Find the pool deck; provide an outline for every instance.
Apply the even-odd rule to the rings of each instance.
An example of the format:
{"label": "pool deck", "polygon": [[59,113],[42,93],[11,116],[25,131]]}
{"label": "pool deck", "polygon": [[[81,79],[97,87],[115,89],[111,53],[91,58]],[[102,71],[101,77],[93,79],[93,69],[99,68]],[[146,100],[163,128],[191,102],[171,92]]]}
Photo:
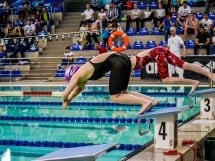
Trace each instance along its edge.
{"label": "pool deck", "polygon": [[[178,143],[176,147],[175,148],[178,152],[178,154],[174,155],[164,155],[163,152],[168,150],[164,149],[158,149],[154,148],[154,144],[127,160],[130,161],[142,161],[140,160],[147,161],[193,161],[195,157],[195,161],[202,160],[204,156],[204,139],[208,137],[213,136],[215,135],[215,120],[205,120],[199,121],[199,118],[195,118],[198,120],[196,121],[191,121],[182,126],[178,129]],[[190,140],[188,139],[196,141],[195,142],[195,143],[188,145],[182,145],[182,141],[185,140]],[[200,158],[199,155],[197,158],[197,153],[200,154]]]}

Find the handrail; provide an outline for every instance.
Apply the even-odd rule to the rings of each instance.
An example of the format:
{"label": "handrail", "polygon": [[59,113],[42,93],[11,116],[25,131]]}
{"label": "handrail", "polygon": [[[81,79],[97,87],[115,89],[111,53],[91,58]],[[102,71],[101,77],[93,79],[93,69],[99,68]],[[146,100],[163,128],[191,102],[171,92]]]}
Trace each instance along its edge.
{"label": "handrail", "polygon": [[141,122],[142,118],[138,118],[138,122],[137,120],[138,125],[138,129],[139,135],[143,136],[143,135],[147,134],[150,130],[151,126],[150,125],[150,119],[149,118],[147,119],[148,125],[147,129],[146,130],[142,130],[141,126],[142,120]]}

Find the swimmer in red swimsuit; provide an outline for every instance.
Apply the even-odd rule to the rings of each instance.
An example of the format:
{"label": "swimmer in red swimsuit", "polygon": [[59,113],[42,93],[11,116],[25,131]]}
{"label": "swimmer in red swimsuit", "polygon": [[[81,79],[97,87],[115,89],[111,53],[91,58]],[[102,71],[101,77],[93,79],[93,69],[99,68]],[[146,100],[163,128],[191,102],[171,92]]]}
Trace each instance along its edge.
{"label": "swimmer in red swimsuit", "polygon": [[200,82],[196,80],[183,78],[175,77],[169,77],[168,70],[168,63],[179,67],[184,69],[185,70],[189,70],[206,76],[214,81],[215,81],[215,74],[207,71],[201,68],[200,66],[186,62],[181,59],[172,53],[168,48],[159,46],[148,50],[145,50],[139,53],[135,56],[131,57],[131,61],[132,63],[133,69],[141,69],[145,67],[151,60],[155,60],[157,64],[159,77],[161,78],[163,83],[174,84],[191,84],[192,86],[190,92],[193,92],[198,86]]}

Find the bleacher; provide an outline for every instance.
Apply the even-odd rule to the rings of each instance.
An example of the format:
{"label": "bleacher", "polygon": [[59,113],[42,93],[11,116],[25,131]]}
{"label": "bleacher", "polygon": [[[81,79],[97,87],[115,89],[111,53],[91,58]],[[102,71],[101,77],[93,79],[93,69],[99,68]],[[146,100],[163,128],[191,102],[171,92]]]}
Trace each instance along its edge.
{"label": "bleacher", "polygon": [[[36,36],[37,46],[32,46],[31,50],[26,50],[25,57],[31,60],[28,66],[26,65],[17,64],[12,67],[10,65],[4,67],[7,69],[19,69],[23,72],[30,71],[34,72],[43,71],[37,68],[38,64],[41,64],[40,59],[46,57],[54,57],[56,60],[51,63],[47,63],[47,77],[50,78],[51,76],[55,77],[57,72],[57,68],[59,64],[63,66],[67,63],[63,57],[63,52],[66,46],[70,45],[75,57],[91,57],[97,55],[98,51],[95,49],[93,44],[91,44],[91,50],[87,49],[80,49],[73,41],[73,32],[77,33],[78,28],[70,28],[70,32],[63,32],[65,31],[64,27],[67,26],[69,29],[69,24],[74,25],[69,19],[73,16],[72,20],[75,22],[80,22],[80,12],[73,13],[70,18],[69,13],[65,13],[63,17],[62,7],[57,2],[53,1],[54,5],[50,5],[50,3],[47,3],[46,6],[48,8],[52,7],[52,14],[54,18],[57,22],[58,25],[59,21],[61,24],[57,26],[58,34],[54,33],[50,34],[45,33]],[[138,52],[143,49],[148,49],[158,45],[166,46],[166,42],[164,41],[164,37],[163,32],[157,30],[157,28],[154,28],[152,23],[153,22],[149,21],[145,23],[145,28],[141,29],[138,34],[135,30],[135,24],[132,22],[131,27],[128,33],[130,40],[130,44],[128,49],[124,53],[131,54],[139,53]],[[188,48],[187,55],[193,55],[193,45],[194,35],[189,35],[188,38],[189,38],[185,43],[186,47]],[[197,18],[200,19],[202,18],[204,7],[195,7],[196,4],[191,3],[192,7],[192,11],[195,13]],[[144,8],[149,4],[154,10],[158,4],[153,2],[148,4],[139,3],[139,8]],[[176,29],[178,34],[182,36],[184,28],[180,27]],[[213,8],[209,15],[215,21],[215,13]],[[119,24],[121,24],[122,29],[125,29],[125,22],[123,21]],[[16,19],[17,15],[12,15],[11,19]],[[128,11],[123,10],[122,14],[126,15]],[[177,15],[173,14],[172,17],[176,20]],[[201,50],[202,55],[205,55],[205,50]],[[58,60],[56,57],[59,57]]]}

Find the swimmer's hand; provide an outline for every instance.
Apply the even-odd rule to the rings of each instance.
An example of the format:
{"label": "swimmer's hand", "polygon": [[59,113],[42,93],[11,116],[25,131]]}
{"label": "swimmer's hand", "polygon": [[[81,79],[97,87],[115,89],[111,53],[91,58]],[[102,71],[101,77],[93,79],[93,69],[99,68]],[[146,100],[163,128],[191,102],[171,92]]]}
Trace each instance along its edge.
{"label": "swimmer's hand", "polygon": [[62,107],[64,110],[67,109],[68,103],[68,98],[64,98],[63,100]]}

